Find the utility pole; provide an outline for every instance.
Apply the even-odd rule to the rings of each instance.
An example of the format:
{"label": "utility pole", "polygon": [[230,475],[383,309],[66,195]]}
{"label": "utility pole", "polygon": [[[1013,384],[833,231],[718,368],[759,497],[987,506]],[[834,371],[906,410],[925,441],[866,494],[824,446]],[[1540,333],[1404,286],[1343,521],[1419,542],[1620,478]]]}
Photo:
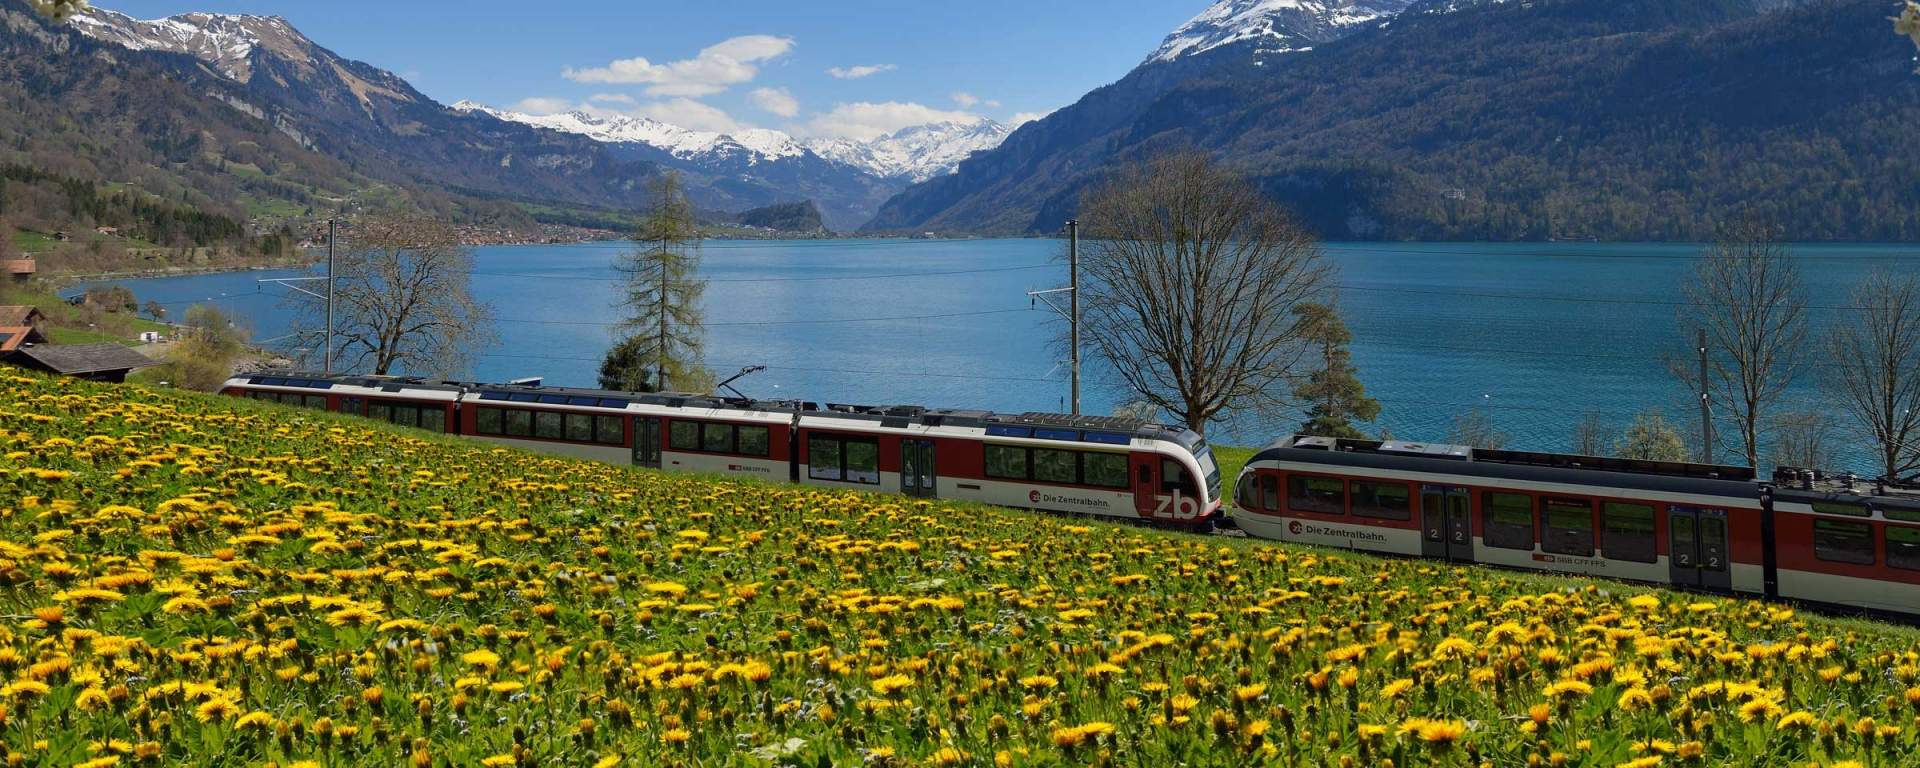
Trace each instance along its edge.
{"label": "utility pole", "polygon": [[328,236],[328,262],[326,282],[326,326],[323,369],[323,374],[332,375],[332,356],[334,341],[335,252],[336,230],[336,220],[330,217]]}
{"label": "utility pole", "polygon": [[[1078,291],[1078,251],[1077,220],[1070,220],[1066,222],[1069,241],[1069,287],[1027,292],[1030,300],[1047,303],[1049,307],[1069,321],[1070,328],[1071,398],[1071,414],[1077,416],[1081,414],[1080,322]],[[1065,310],[1054,304],[1050,296],[1059,293],[1070,293],[1069,307]]]}
{"label": "utility pole", "polygon": [[659,330],[656,391],[668,392],[668,377],[666,366],[668,351],[668,276],[670,271],[666,261],[673,256],[663,244],[660,256],[659,317]]}
{"label": "utility pole", "polygon": [[1071,386],[1072,415],[1081,415],[1081,396],[1080,327],[1080,316],[1078,292],[1078,220],[1068,220],[1066,224],[1069,237],[1070,293],[1070,332],[1071,374],[1072,381]]}
{"label": "utility pole", "polygon": [[1699,393],[1701,412],[1701,432],[1702,436],[1701,457],[1702,463],[1713,464],[1714,440],[1711,418],[1711,400],[1708,375],[1709,369],[1707,336],[1704,328],[1699,328],[1698,333],[1698,350],[1700,373],[1700,388]]}

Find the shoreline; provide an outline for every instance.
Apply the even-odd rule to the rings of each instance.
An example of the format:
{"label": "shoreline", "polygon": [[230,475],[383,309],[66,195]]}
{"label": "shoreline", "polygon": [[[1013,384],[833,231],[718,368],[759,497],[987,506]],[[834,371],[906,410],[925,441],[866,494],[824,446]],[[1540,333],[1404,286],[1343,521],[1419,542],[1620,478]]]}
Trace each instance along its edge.
{"label": "shoreline", "polygon": [[42,279],[62,287],[84,283],[96,283],[132,279],[151,279],[255,271],[298,269],[319,264],[320,260],[292,260],[269,264],[220,266],[212,267],[176,267],[96,273],[58,273],[45,275]]}

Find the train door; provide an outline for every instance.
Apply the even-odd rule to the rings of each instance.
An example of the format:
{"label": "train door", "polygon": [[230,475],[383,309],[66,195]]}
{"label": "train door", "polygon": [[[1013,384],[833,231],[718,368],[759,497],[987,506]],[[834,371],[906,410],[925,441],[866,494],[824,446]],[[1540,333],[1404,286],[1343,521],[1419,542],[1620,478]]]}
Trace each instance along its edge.
{"label": "train door", "polygon": [[938,498],[934,442],[923,440],[902,440],[901,487],[903,495],[919,498]]}
{"label": "train door", "polygon": [[1152,454],[1136,454],[1133,459],[1133,492],[1137,512],[1141,518],[1151,518],[1157,510],[1159,490],[1158,468],[1159,460],[1157,456]]}
{"label": "train door", "polygon": [[1469,489],[1450,486],[1422,485],[1421,508],[1423,533],[1422,554],[1426,557],[1466,562],[1474,561],[1471,528],[1471,498]]}
{"label": "train door", "polygon": [[1731,576],[1727,561],[1728,545],[1727,513],[1723,510],[1682,507],[1670,507],[1668,512],[1670,540],[1669,564],[1672,582],[1676,585],[1726,591],[1731,589]]}
{"label": "train door", "polygon": [[632,454],[632,461],[635,466],[657,469],[662,467],[661,444],[661,420],[657,418],[636,417],[633,422],[634,435]]}

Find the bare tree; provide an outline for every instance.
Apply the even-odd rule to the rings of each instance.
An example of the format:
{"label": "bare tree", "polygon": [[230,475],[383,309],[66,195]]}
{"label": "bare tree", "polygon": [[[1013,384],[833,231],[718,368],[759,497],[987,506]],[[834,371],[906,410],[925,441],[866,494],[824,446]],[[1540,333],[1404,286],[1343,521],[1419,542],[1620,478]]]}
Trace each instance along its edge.
{"label": "bare tree", "polygon": [[[472,257],[452,227],[436,219],[407,214],[385,214],[358,221],[349,234],[350,248],[337,259],[334,279],[336,358],[341,370],[366,370],[380,376],[402,370],[416,373],[451,374],[465,367],[478,348],[493,342],[491,309],[471,296]],[[310,312],[320,312],[321,302],[306,299]]]}
{"label": "bare tree", "polygon": [[1323,302],[1332,272],[1311,236],[1253,186],[1199,152],[1181,152],[1126,167],[1086,196],[1080,211],[1090,237],[1081,254],[1083,336],[1097,360],[1109,367],[1134,395],[1177,418],[1199,433],[1228,409],[1278,415],[1286,408],[1290,378],[1308,349],[1303,336],[1307,322],[1294,310],[1302,304]]}
{"label": "bare tree", "polygon": [[1774,460],[1777,465],[1804,468],[1825,468],[1831,464],[1832,454],[1829,444],[1834,428],[1831,417],[1817,412],[1787,412],[1771,418],[1774,437]]}
{"label": "bare tree", "polygon": [[1852,304],[1858,308],[1856,319],[1838,322],[1831,332],[1833,363],[1831,385],[1840,394],[1845,410],[1877,447],[1883,477],[1894,481],[1920,467],[1920,399],[1920,278],[1877,269],[1854,291]]}
{"label": "bare tree", "polygon": [[621,326],[625,335],[610,351],[602,367],[601,384],[608,388],[656,392],[671,387],[686,391],[704,391],[712,386],[713,375],[702,366],[703,320],[700,304],[707,283],[698,277],[702,234],[693,208],[676,173],[669,172],[654,180],[652,207],[635,234],[636,249],[623,256],[617,267],[627,282],[619,305],[629,313]]}
{"label": "bare tree", "polygon": [[1583,456],[1602,456],[1610,452],[1615,442],[1616,429],[1598,412],[1588,412],[1575,424],[1572,442],[1572,453]]}
{"label": "bare tree", "polygon": [[1709,392],[1721,415],[1735,427],[1721,441],[1756,468],[1767,424],[1766,414],[1802,371],[1807,328],[1806,301],[1797,265],[1770,223],[1748,220],[1727,227],[1720,240],[1701,256],[1692,279],[1682,287],[1686,301],[1678,322],[1690,341],[1696,328],[1706,329],[1708,363],[1704,387],[1691,360],[1675,359],[1672,366],[1676,375],[1695,389]]}
{"label": "bare tree", "polygon": [[1506,433],[1499,430],[1488,413],[1480,409],[1474,409],[1463,413],[1458,416],[1448,435],[1448,441],[1454,444],[1475,448],[1499,450],[1505,448],[1509,439]]}

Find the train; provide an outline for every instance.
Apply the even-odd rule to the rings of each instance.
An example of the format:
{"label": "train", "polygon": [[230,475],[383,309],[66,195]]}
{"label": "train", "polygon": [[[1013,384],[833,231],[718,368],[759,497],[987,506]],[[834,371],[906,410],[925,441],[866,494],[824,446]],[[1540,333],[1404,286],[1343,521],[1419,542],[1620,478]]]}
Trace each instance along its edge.
{"label": "train", "polygon": [[1205,532],[1223,524],[1252,537],[1373,553],[1640,582],[1691,590],[1791,601],[1816,607],[1907,619],[1920,615],[1920,489],[1782,467],[1763,480],[1752,468],[1476,448],[1444,444],[1299,436],[1282,439],[1254,454],[1238,475],[1233,500],[1221,499],[1222,476],[1209,445],[1191,429],[1120,418],[899,406],[869,406],[672,393],[638,393],[547,386],[274,371],[231,377],[223,394],[364,417],[541,452],[675,472],[706,473],[1116,519]]}
{"label": "train", "polygon": [[1236,479],[1233,522],[1250,536],[1383,554],[1627,580],[1692,590],[1756,596],[1845,612],[1908,618],[1920,615],[1920,489],[1785,466],[1760,479],[1752,468],[1473,448],[1447,444],[1293,436],[1256,452]]}
{"label": "train", "polygon": [[1031,412],[1018,414],[911,406],[870,406],[673,393],[642,393],[544,386],[536,382],[489,384],[410,377],[317,374],[268,370],[227,379],[222,394],[346,414],[546,453],[662,470],[756,478],[818,487],[889,492],[914,498],[964,500],[1000,506],[1130,520],[1174,528],[1208,530],[1222,518],[1221,471],[1206,440],[1192,430],[1131,419]]}

